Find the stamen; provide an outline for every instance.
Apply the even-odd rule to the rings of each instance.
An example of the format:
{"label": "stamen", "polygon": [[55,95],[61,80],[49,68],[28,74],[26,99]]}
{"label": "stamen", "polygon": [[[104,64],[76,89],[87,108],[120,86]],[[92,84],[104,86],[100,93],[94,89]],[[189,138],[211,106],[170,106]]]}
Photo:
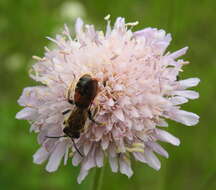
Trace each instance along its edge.
{"label": "stamen", "polygon": [[103,18],[105,19],[103,20],[109,20],[110,18],[110,14],[109,14]]}
{"label": "stamen", "polygon": [[127,26],[135,26],[139,24],[139,22],[137,21],[135,22],[131,22],[124,24]]}
{"label": "stamen", "polygon": [[129,152],[144,152],[144,147],[146,146],[142,143],[134,143],[133,142],[132,147],[128,147],[125,149]]}
{"label": "stamen", "polygon": [[144,152],[144,149],[140,148],[127,148],[125,149],[129,152]]}
{"label": "stamen", "polygon": [[37,61],[46,61],[46,58],[42,58],[38,56],[33,56],[31,57]]}

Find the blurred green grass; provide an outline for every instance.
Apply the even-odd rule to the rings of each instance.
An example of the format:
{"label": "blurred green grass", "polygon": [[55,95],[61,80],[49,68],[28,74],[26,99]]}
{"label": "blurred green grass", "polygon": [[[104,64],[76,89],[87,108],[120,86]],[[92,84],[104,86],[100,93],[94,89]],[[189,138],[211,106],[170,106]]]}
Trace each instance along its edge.
{"label": "blurred green grass", "polygon": [[[158,172],[142,164],[133,161],[134,176],[130,179],[120,174],[113,174],[107,166],[102,190],[112,189],[116,190],[121,188],[127,190],[134,188],[138,190],[180,190],[185,189],[212,190],[216,189],[216,153],[215,149],[216,143],[215,132],[216,114],[216,56],[215,52],[216,36],[215,14],[216,2],[212,0],[190,0],[186,1],[178,0],[120,0],[116,1],[84,0],[76,1],[54,0],[19,0],[15,1],[9,0],[0,0],[0,61],[1,66],[0,73],[0,118],[1,124],[0,133],[0,189],[9,190],[17,189],[23,190],[27,189],[36,190],[50,189],[54,190],[65,189],[90,189],[94,175],[94,169],[81,186],[75,182],[80,168],[75,168],[70,165],[60,167],[57,172],[50,174],[45,171],[44,165],[39,166],[32,163],[32,156],[38,147],[36,140],[36,135],[29,133],[29,124],[24,121],[16,121],[15,113],[21,109],[16,102],[23,88],[36,84],[28,78],[28,70],[32,62],[31,55],[43,56],[43,47],[49,43],[44,36],[52,36],[66,23],[71,27],[76,16],[81,16],[89,23],[93,23],[100,28],[104,28],[105,24],[103,17],[110,12],[112,20],[118,16],[126,17],[127,22],[138,20],[140,24],[134,29],[139,29],[150,26],[164,29],[172,34],[173,40],[169,49],[170,51],[182,48],[187,45],[190,49],[184,58],[192,63],[184,68],[181,78],[200,77],[202,82],[196,89],[200,94],[200,99],[186,104],[184,108],[200,115],[200,123],[194,127],[186,127],[173,122],[169,122],[170,126],[168,130],[181,139],[181,147],[174,147],[164,144],[171,157],[167,160],[160,157],[162,164],[162,169]],[[70,7],[74,14],[65,14],[65,7]]]}

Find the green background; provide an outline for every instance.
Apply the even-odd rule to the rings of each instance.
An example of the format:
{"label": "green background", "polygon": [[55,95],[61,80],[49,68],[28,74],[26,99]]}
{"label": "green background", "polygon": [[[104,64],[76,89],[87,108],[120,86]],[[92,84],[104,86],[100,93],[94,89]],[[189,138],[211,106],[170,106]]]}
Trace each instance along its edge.
{"label": "green background", "polygon": [[134,30],[141,29],[148,26],[161,28],[172,34],[173,40],[168,50],[172,51],[187,46],[191,47],[184,58],[192,63],[186,66],[180,78],[197,77],[201,78],[201,82],[196,90],[200,92],[200,98],[185,105],[184,109],[197,113],[201,118],[199,124],[193,127],[188,127],[169,121],[170,126],[168,130],[181,139],[181,147],[176,147],[162,143],[171,155],[168,160],[161,157],[162,166],[160,171],[156,171],[141,163],[133,162],[134,176],[130,179],[121,174],[112,173],[106,165],[102,190],[132,189],[141,190],[181,190],[185,189],[208,190],[216,190],[216,126],[216,52],[216,3],[212,0],[111,0],[107,1],[95,0],[66,1],[62,0],[0,0],[0,7],[0,132],[0,190],[44,190],[77,189],[86,190],[91,188],[95,172],[94,168],[80,186],[75,182],[80,168],[75,168],[70,164],[60,167],[56,173],[47,173],[44,168],[45,165],[36,165],[32,163],[32,155],[37,149],[36,134],[29,134],[29,124],[25,121],[19,121],[15,119],[15,114],[21,109],[16,102],[24,87],[36,84],[28,76],[28,70],[33,62],[32,55],[43,56],[44,46],[50,43],[44,36],[52,36],[62,28],[65,22],[72,28],[75,18],[80,15],[86,22],[95,24],[98,29],[104,29],[105,24],[103,17],[110,13],[112,21],[118,16],[124,16],[128,22],[136,21],[140,23]]}

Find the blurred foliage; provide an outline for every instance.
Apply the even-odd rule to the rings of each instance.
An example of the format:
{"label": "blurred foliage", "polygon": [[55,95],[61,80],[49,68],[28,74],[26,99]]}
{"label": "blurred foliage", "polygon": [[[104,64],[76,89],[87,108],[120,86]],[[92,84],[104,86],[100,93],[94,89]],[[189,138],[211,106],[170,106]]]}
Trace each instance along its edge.
{"label": "blurred foliage", "polygon": [[179,148],[164,144],[170,154],[170,159],[160,158],[162,162],[162,169],[157,172],[141,163],[133,162],[134,176],[130,179],[120,174],[113,174],[107,166],[102,190],[111,190],[123,189],[128,190],[134,188],[138,190],[180,190],[185,189],[212,190],[216,189],[216,142],[214,126],[216,122],[216,105],[215,101],[216,95],[216,61],[215,46],[216,42],[215,7],[216,3],[212,0],[132,0],[111,0],[107,1],[95,0],[66,1],[62,0],[0,0],[0,62],[1,66],[0,73],[0,119],[1,123],[0,150],[0,189],[5,190],[39,190],[48,189],[53,190],[68,189],[90,189],[94,175],[94,169],[81,186],[76,183],[79,168],[75,168],[70,165],[60,167],[58,171],[50,174],[45,171],[44,166],[38,166],[32,163],[32,156],[38,147],[35,134],[29,134],[29,126],[27,122],[15,120],[15,113],[21,109],[16,102],[23,88],[35,84],[28,76],[28,70],[32,62],[32,55],[43,56],[43,47],[49,44],[45,36],[52,36],[63,27],[64,22],[71,27],[74,21],[75,17],[82,16],[85,21],[96,24],[101,30],[105,25],[103,17],[110,13],[113,21],[118,16],[123,16],[129,22],[138,20],[140,24],[133,30],[150,26],[164,29],[172,34],[173,38],[169,51],[179,49],[188,44],[190,50],[184,58],[190,61],[190,65],[186,66],[181,78],[200,77],[202,83],[196,88],[200,93],[200,99],[189,103],[184,108],[201,115],[200,123],[194,127],[187,127],[171,122],[168,130],[181,139],[182,144]]}

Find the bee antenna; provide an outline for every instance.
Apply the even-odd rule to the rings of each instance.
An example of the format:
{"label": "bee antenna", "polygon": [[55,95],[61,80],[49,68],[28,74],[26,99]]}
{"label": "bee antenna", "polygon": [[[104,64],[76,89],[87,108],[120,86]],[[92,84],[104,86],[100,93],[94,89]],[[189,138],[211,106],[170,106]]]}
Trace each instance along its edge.
{"label": "bee antenna", "polygon": [[65,135],[63,136],[44,136],[47,138],[57,138],[68,137]]}
{"label": "bee antenna", "polygon": [[82,153],[80,152],[75,143],[73,138],[71,138],[71,139],[73,143],[73,145],[76,150],[80,155],[82,157],[84,157]]}

